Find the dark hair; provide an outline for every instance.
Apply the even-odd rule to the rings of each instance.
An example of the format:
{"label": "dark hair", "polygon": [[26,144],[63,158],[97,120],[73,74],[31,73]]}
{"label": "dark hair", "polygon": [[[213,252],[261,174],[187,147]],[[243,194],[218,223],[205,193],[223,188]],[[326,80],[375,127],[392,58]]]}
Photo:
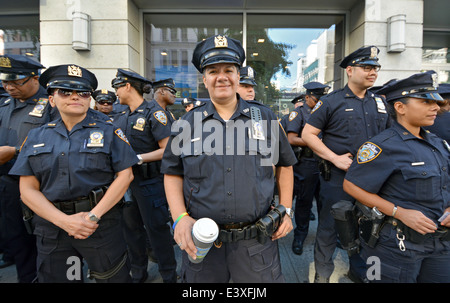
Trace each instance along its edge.
{"label": "dark hair", "polygon": [[136,89],[136,90],[140,95],[147,94],[151,92],[151,88],[152,88],[151,84],[142,82],[130,82],[132,81],[128,82],[132,87]]}
{"label": "dark hair", "polygon": [[387,102],[387,111],[390,117],[396,121],[397,121],[397,113],[395,109],[394,104],[397,102],[403,102],[401,103],[406,104],[409,102],[409,98],[408,97],[404,97],[402,98],[401,98]]}

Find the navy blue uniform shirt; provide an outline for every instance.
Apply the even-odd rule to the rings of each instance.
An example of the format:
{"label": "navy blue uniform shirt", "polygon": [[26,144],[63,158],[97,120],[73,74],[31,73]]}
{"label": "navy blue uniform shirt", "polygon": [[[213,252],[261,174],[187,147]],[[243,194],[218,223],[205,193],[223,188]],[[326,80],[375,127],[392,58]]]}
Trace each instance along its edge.
{"label": "navy blue uniform shirt", "polygon": [[288,120],[286,129],[286,133],[292,132],[296,133],[300,136],[303,129],[305,125],[311,114],[311,109],[306,105],[301,105],[303,106],[299,106],[292,111],[289,115],[289,119]]}
{"label": "navy blue uniform shirt", "polygon": [[138,160],[122,131],[110,123],[94,119],[92,115],[87,115],[85,119],[79,123],[69,132],[66,128],[61,118],[31,131],[21,151],[15,164],[9,173],[13,175],[34,175],[40,183],[40,190],[49,201],[54,202],[71,200],[88,195],[92,189],[107,185],[113,182],[116,173],[136,164]]}
{"label": "navy blue uniform shirt", "polygon": [[444,146],[443,139],[422,129],[421,134],[424,139],[420,139],[414,136],[398,123],[394,122],[392,127],[381,133],[362,145],[358,152],[357,156],[350,167],[345,178],[351,182],[369,192],[376,194],[400,207],[418,210],[437,224],[437,219],[443,215],[444,209],[450,206],[450,181],[449,177],[450,151]]}
{"label": "navy blue uniform shirt", "polygon": [[[274,182],[274,176],[271,156],[275,165],[280,166],[290,166],[296,163],[296,159],[286,136],[273,112],[267,107],[256,101],[246,101],[239,98],[237,110],[228,121],[224,121],[217,112],[212,102],[206,102],[187,113],[174,123],[172,134],[166,147],[162,163],[161,172],[165,174],[184,176],[183,181],[184,198],[191,216],[195,218],[209,217],[219,224],[235,222],[254,222],[268,212],[270,204],[273,198]],[[251,121],[251,111],[255,112],[255,107],[260,114],[259,119],[267,126],[261,134],[260,139],[254,139]],[[271,153],[270,146],[273,146],[275,151]],[[273,124],[274,134],[270,133]]]}
{"label": "navy blue uniform shirt", "polygon": [[128,107],[120,114],[115,117],[114,124],[122,128],[131,145],[137,154],[147,153],[159,149],[158,141],[170,136],[171,130],[171,125],[174,120],[172,115],[167,111],[164,110],[155,100],[149,101],[145,101],[132,113]]}
{"label": "navy blue uniform shirt", "polygon": [[323,142],[330,150],[339,155],[349,152],[354,156],[361,144],[370,139],[388,127],[390,122],[388,115],[386,112],[384,100],[380,97],[368,91],[363,99],[357,98],[347,85],[342,89],[334,91],[322,97],[315,106],[307,123],[317,128],[322,130]]}
{"label": "navy blue uniform shirt", "polygon": [[[20,148],[31,129],[36,128],[59,117],[59,112],[51,107],[48,101],[48,95],[45,89],[40,86],[36,94],[23,102],[11,97],[5,97],[0,104],[0,146],[13,146],[17,148]],[[14,159],[0,167],[0,174],[7,174],[14,161]]]}

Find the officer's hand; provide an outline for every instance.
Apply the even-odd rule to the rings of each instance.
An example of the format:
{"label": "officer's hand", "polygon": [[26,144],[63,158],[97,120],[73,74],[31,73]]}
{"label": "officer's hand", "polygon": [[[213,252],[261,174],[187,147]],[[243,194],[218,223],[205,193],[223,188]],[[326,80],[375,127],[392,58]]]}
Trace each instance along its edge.
{"label": "officer's hand", "polygon": [[68,234],[76,239],[85,239],[94,233],[98,226],[98,223],[86,220],[87,212],[81,212],[71,215],[67,215],[67,218],[64,223],[62,227]]}
{"label": "officer's hand", "polygon": [[9,146],[0,146],[0,165],[2,165],[6,163],[12,159],[15,155],[15,147]]}
{"label": "officer's hand", "polygon": [[409,227],[422,234],[434,233],[437,228],[436,224],[432,220],[427,217],[421,212],[417,210],[401,208],[399,207],[395,217],[397,218]]}
{"label": "officer's hand", "polygon": [[347,171],[349,168],[352,162],[353,157],[351,153],[345,153],[347,154],[340,155],[335,157],[331,162],[338,168],[342,170]]}
{"label": "officer's hand", "polygon": [[192,239],[192,229],[194,224],[196,220],[189,216],[185,216],[176,224],[174,232],[174,239],[180,248],[181,250],[185,250],[191,257],[195,259],[197,250],[194,243]]}
{"label": "officer's hand", "polygon": [[272,236],[272,241],[274,241],[281,238],[286,236],[289,232],[293,230],[293,226],[292,219],[286,214],[283,219],[283,220],[281,224],[277,230]]}

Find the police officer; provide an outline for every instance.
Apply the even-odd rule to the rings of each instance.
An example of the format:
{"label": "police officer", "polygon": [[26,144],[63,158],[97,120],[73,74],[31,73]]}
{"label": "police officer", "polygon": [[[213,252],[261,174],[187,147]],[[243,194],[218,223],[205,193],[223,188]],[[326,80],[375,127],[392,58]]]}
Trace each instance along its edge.
{"label": "police officer", "polygon": [[[169,215],[167,202],[164,191],[163,176],[160,172],[161,159],[170,134],[171,124],[174,118],[155,100],[148,101],[144,100],[143,93],[150,92],[152,82],[136,73],[119,69],[116,76],[112,81],[112,86],[115,90],[121,104],[127,105],[128,109],[122,114],[117,116],[114,123],[123,129],[132,147],[138,155],[139,161],[133,168],[135,178],[130,186],[134,198],[136,202],[124,208],[125,233],[131,256],[133,282],[144,282],[148,276],[147,268],[148,262],[146,247],[147,235],[159,266],[159,271],[164,282],[173,283],[177,280],[175,255],[172,242],[172,237],[168,223]],[[174,99],[175,90],[173,85],[168,82],[164,86],[161,81],[161,86],[156,90],[156,94],[168,98],[166,106]]]}
{"label": "police officer", "polygon": [[309,118],[311,111],[321,97],[327,94],[329,86],[323,84],[318,82],[309,82],[303,86],[306,89],[305,100],[305,105],[301,105],[293,110],[290,114],[286,131],[288,134],[288,139],[296,154],[298,161],[294,168],[294,197],[296,197],[295,212],[295,217],[296,227],[294,230],[294,239],[292,245],[292,249],[295,254],[301,255],[303,251],[303,243],[307,236],[309,228],[309,223],[311,216],[311,210],[314,197],[318,200],[318,196],[319,174],[317,159],[313,155],[312,150],[306,145],[301,137],[302,130],[306,122]]}
{"label": "police officer", "polygon": [[343,188],[358,201],[384,216],[383,222],[373,234],[378,237],[378,242],[371,241],[372,234],[368,232],[368,237],[361,237],[362,255],[364,259],[375,256],[379,258],[380,268],[377,275],[373,275],[373,282],[428,283],[433,282],[446,283],[450,282],[450,216],[445,217],[450,211],[449,168],[450,146],[440,138],[422,128],[433,124],[442,101],[437,89],[437,74],[433,71],[413,75],[383,88],[379,93],[385,95],[389,110],[395,121],[391,127],[363,144],[358,151],[356,157],[346,175]]}
{"label": "police officer", "polygon": [[168,110],[167,106],[174,105],[176,98],[176,92],[174,80],[171,78],[167,78],[169,79],[165,79],[153,82],[154,99],[165,111],[166,115],[170,121],[171,125],[175,120],[174,114]]}
{"label": "police officer", "polygon": [[255,80],[255,72],[252,67],[248,66],[247,66],[240,68],[240,79],[238,89],[237,91],[241,98],[245,100],[255,100],[255,91],[254,87],[258,85],[257,84]]}
{"label": "police officer", "polygon": [[39,83],[39,70],[45,67],[29,56],[15,55],[0,56],[0,79],[8,96],[3,98],[0,105],[0,200],[2,223],[1,229],[5,235],[5,248],[6,254],[13,258],[15,263],[19,282],[32,282],[36,275],[36,258],[37,254],[35,237],[27,232],[22,217],[18,178],[8,176],[8,172],[14,164],[21,146],[30,130],[50,121],[52,117],[52,110],[48,102],[47,93]]}
{"label": "police officer", "polygon": [[108,116],[109,118],[114,119],[113,104],[116,100],[116,96],[114,92],[106,90],[107,89],[101,89],[93,92],[92,95],[95,101],[95,104],[94,109]]}
{"label": "police officer", "polygon": [[[87,113],[90,106],[91,95],[97,85],[97,79],[93,73],[77,65],[59,65],[48,68],[41,76],[39,82],[49,91],[49,102],[59,110],[60,118],[31,131],[28,137],[10,174],[20,176],[21,196],[24,202],[35,214],[33,218],[35,226],[34,233],[37,237],[38,255],[37,265],[39,282],[82,282],[81,273],[81,258],[86,260],[92,277],[98,282],[131,282],[129,262],[127,262],[126,246],[121,225],[121,213],[116,205],[123,196],[133,177],[131,166],[138,160],[122,131],[110,123],[95,119]],[[68,274],[73,263],[80,265],[73,275]]]}
{"label": "police officer", "polygon": [[[312,111],[311,115],[302,132],[302,138],[311,149],[321,158],[322,172],[320,179],[320,207],[314,255],[316,273],[315,282],[328,282],[334,269],[333,256],[337,242],[337,238],[334,219],[330,212],[332,205],[341,200],[354,200],[342,190],[342,185],[345,173],[350,165],[360,145],[385,129],[389,122],[383,99],[366,90],[375,83],[380,66],[378,59],[379,48],[372,46],[360,48],[343,59],[340,66],[346,70],[349,79],[347,85],[342,89],[336,90],[320,99]],[[355,281],[365,278],[365,264],[357,254],[352,254],[349,258],[350,268],[348,277]],[[322,132],[322,141],[318,136]]]}
{"label": "police officer", "polygon": [[438,88],[438,92],[440,96],[444,99],[445,103],[446,104],[442,105],[435,120],[434,124],[429,126],[425,126],[424,128],[434,133],[440,137],[450,143],[450,84],[440,84]]}
{"label": "police officer", "polygon": [[[174,124],[175,129],[168,142],[163,159],[162,171],[165,175],[166,193],[174,223],[174,238],[182,250],[182,282],[227,282],[231,279],[235,282],[284,282],[281,270],[277,240],[292,230],[291,217],[281,212],[285,207],[288,214],[293,215],[291,207],[292,200],[293,178],[292,165],[297,161],[284,133],[278,126],[276,116],[269,108],[256,101],[245,101],[236,93],[239,82],[239,68],[246,57],[240,41],[225,36],[217,35],[198,43],[194,51],[192,61],[197,70],[203,74],[203,82],[209,93],[211,100],[192,110]],[[201,263],[189,262],[188,255],[196,259],[196,250],[191,234],[194,221],[204,217],[211,218],[220,226],[219,238]],[[273,211],[275,223],[270,225],[276,232],[259,233],[255,223],[269,212],[273,196],[273,165],[275,161],[281,203]],[[215,140],[210,136],[213,128],[217,134]],[[274,146],[274,151],[268,150],[267,146]],[[181,137],[184,144],[176,144]],[[238,136],[232,136],[237,130]],[[243,139],[240,143],[236,137]],[[275,154],[279,155],[278,159],[274,158]]]}
{"label": "police officer", "polygon": [[[291,101],[292,104],[294,104],[294,109],[304,104],[304,94],[300,94],[302,95],[297,96],[292,100]],[[288,121],[289,119],[290,113],[287,114],[282,116],[279,120],[280,124],[283,128],[285,131],[287,128]]]}
{"label": "police officer", "polygon": [[183,98],[182,103],[183,107],[184,107],[186,112],[188,112],[195,106],[195,102],[198,101],[194,98],[189,97],[187,98]]}

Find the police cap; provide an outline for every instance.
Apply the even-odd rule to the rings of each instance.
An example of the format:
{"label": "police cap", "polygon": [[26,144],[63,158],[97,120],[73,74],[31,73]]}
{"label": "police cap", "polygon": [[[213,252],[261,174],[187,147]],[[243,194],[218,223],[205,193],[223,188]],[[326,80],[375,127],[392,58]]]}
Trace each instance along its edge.
{"label": "police cap", "polygon": [[378,54],[380,50],[375,46],[369,46],[367,47],[362,47],[348,55],[348,56],[344,58],[340,64],[340,67],[345,68],[348,66],[352,66],[360,64],[367,65],[381,66],[378,62]]}
{"label": "police cap", "polygon": [[204,68],[209,65],[220,63],[231,63],[236,64],[241,67],[245,59],[245,53],[240,41],[226,36],[218,35],[208,38],[198,43],[195,48],[193,54],[192,63],[201,74]]}
{"label": "police cap", "polygon": [[99,89],[101,90],[97,90],[92,93],[92,97],[98,102],[105,101],[110,101],[111,103],[111,104],[116,100],[116,96],[114,92],[106,90],[107,89]]}
{"label": "police cap", "polygon": [[39,81],[42,86],[48,90],[55,88],[66,89],[78,91],[93,91],[97,88],[98,82],[96,77],[93,73],[86,69],[77,65],[73,64],[69,64],[67,65],[61,65],[53,66],[49,68],[40,76]]}
{"label": "police cap", "polygon": [[385,86],[381,89],[377,91],[377,94],[385,95],[387,102],[394,101],[406,97],[411,97],[425,99],[429,99],[439,101],[443,101],[442,97],[438,94],[438,88],[437,75],[435,71],[429,71],[415,74],[407,78],[390,82],[389,84]]}
{"label": "police cap", "polygon": [[185,107],[190,104],[194,104],[194,102],[198,101],[194,98],[188,97],[190,98],[184,98],[182,101],[182,105]]}
{"label": "police cap", "polygon": [[242,84],[246,84],[254,86],[256,86],[255,78],[256,74],[253,68],[249,66],[245,66],[240,69],[240,83]]}
{"label": "police cap", "polygon": [[11,81],[23,79],[27,77],[39,75],[39,69],[46,68],[38,62],[31,58],[31,56],[17,55],[4,55],[0,57],[0,80]]}
{"label": "police cap", "polygon": [[305,94],[302,94],[296,97],[292,100],[291,99],[291,103],[295,104],[294,105],[299,102],[304,101]]}
{"label": "police cap", "polygon": [[156,89],[162,87],[166,87],[174,91],[174,93],[176,93],[175,84],[173,79],[171,78],[167,78],[169,79],[165,79],[153,82],[153,87],[156,91]]}
{"label": "police cap", "polygon": [[306,90],[306,95],[313,95],[319,97],[320,97],[327,94],[330,87],[330,86],[323,84],[319,82],[310,82],[306,84],[305,83],[304,87]]}
{"label": "police cap", "polygon": [[439,85],[438,90],[439,95],[445,99],[450,99],[450,84],[448,83],[444,83]]}
{"label": "police cap", "polygon": [[111,81],[111,86],[114,88],[121,85],[122,84],[130,82],[141,82],[149,84],[153,83],[149,80],[134,72],[121,69],[117,69],[116,77]]}

